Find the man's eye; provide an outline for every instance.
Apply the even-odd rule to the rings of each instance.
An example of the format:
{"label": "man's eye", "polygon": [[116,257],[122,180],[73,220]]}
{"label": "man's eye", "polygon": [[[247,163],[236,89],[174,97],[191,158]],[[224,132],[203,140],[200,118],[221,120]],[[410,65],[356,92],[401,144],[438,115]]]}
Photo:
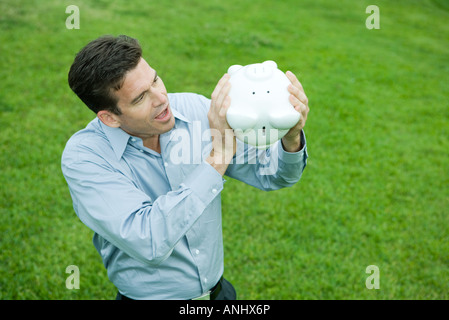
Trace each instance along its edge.
{"label": "man's eye", "polygon": [[142,94],[141,97],[140,95],[136,101],[136,103],[141,102],[143,99],[145,95],[146,94]]}

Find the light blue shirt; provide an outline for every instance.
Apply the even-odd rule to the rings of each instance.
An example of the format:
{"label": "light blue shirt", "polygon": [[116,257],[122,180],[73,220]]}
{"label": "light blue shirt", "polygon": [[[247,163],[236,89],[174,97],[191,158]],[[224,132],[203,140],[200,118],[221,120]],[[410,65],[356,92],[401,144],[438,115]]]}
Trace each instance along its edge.
{"label": "light blue shirt", "polygon": [[[110,279],[122,294],[133,299],[191,299],[205,293],[219,281],[224,269],[221,206],[221,193],[225,179],[205,160],[211,151],[211,140],[207,115],[211,100],[199,95],[188,93],[169,94],[170,105],[175,119],[175,126],[171,131],[160,135],[161,154],[143,146],[141,139],[128,134],[121,129],[108,127],[97,118],[90,122],[86,128],[74,134],[68,142],[62,156],[62,171],[67,181],[73,201],[74,210],[82,222],[94,231],[93,243],[102,258]],[[279,142],[266,150],[258,150],[238,141],[237,153],[225,174],[262,190],[273,190],[290,186],[298,181],[306,165],[307,156],[306,147],[295,153],[285,152]]]}

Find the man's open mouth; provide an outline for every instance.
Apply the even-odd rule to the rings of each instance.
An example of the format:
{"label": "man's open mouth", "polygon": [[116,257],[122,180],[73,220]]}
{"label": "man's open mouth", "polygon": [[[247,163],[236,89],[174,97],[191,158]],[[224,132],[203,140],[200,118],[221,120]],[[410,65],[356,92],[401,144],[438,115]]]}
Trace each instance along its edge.
{"label": "man's open mouth", "polygon": [[167,105],[165,109],[158,115],[155,118],[156,120],[161,121],[168,121],[166,120],[170,119],[170,111],[168,105]]}

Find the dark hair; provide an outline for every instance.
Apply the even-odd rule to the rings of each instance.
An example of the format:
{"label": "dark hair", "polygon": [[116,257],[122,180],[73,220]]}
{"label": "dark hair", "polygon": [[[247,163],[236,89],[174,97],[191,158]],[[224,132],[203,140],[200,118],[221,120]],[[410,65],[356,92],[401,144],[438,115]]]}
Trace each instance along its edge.
{"label": "dark hair", "polygon": [[68,74],[68,81],[70,87],[77,95],[93,112],[97,113],[102,110],[107,110],[118,115],[122,114],[117,105],[118,100],[113,91],[119,90],[123,84],[126,73],[136,67],[139,62],[142,55],[142,50],[137,40],[133,38],[123,35],[116,37],[107,35],[92,41],[83,48],[76,56]]}

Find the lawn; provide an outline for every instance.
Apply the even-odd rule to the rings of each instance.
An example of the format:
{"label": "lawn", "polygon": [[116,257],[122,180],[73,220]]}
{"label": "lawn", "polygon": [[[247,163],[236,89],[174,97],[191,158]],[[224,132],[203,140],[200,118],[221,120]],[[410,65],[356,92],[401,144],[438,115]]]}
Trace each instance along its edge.
{"label": "lawn", "polygon": [[[84,127],[94,116],[70,90],[67,84],[67,73],[75,54],[89,41],[103,34],[126,34],[139,39],[146,59],[158,72],[170,92],[196,92],[209,97],[217,81],[230,65],[276,60],[281,70],[290,70],[298,75],[308,95],[311,109],[305,130],[310,158],[300,183],[290,188],[267,193],[228,178],[222,195],[225,256],[225,277],[233,283],[240,299],[449,299],[449,7],[444,0],[375,1],[361,0],[324,1],[310,0],[226,0],[190,1],[18,0],[0,3],[0,197],[0,299],[114,299],[116,292],[91,242],[92,232],[79,221],[73,210],[70,195],[60,169],[60,157],[66,142],[72,134]],[[365,20],[370,16],[364,10],[373,3],[380,8],[380,29],[367,30]],[[67,5],[78,5],[80,12],[80,29],[66,29]],[[80,272],[80,289],[66,289],[66,267],[77,265]],[[366,288],[366,268],[371,265],[378,266],[380,289]]]}

